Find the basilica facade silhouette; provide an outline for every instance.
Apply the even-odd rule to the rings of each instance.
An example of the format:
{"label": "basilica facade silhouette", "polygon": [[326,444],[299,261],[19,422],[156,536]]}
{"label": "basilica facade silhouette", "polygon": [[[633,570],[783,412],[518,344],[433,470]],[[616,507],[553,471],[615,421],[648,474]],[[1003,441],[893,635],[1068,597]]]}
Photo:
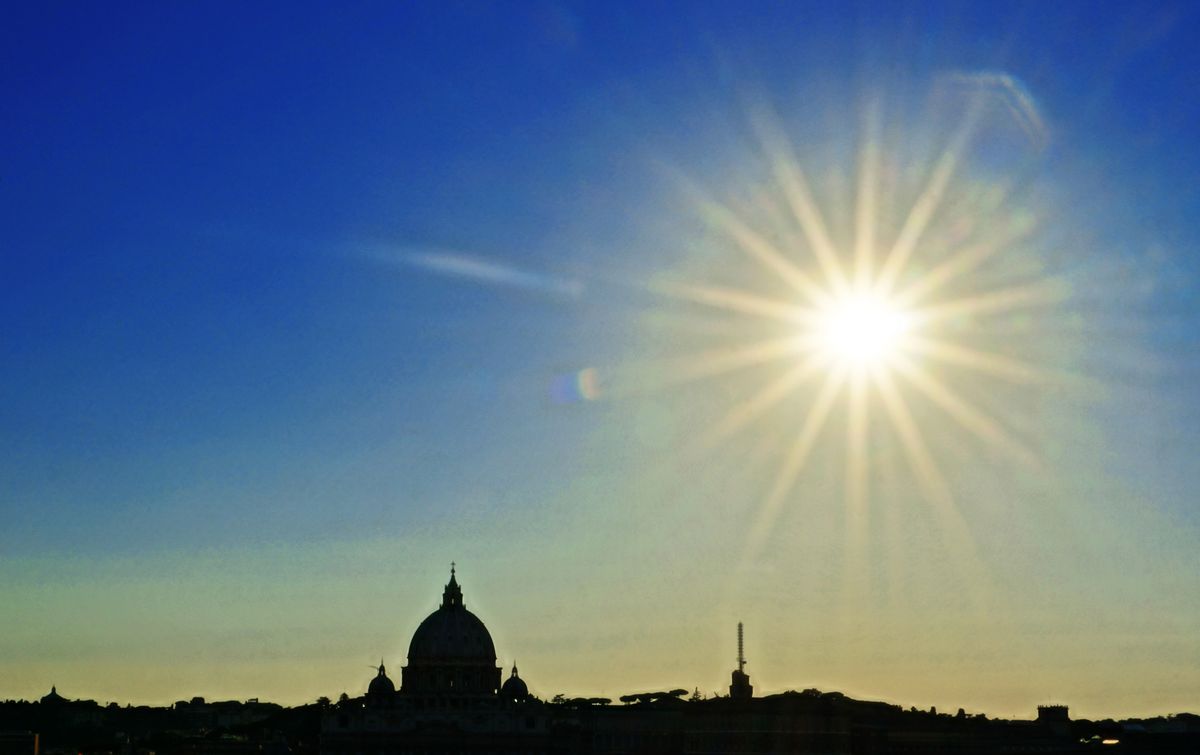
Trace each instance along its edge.
{"label": "basilica facade silhouette", "polygon": [[417,626],[409,645],[407,663],[401,670],[399,690],[390,678],[382,661],[363,698],[343,701],[323,715],[321,730],[321,750],[324,755],[396,755],[431,752],[548,752],[565,750],[554,745],[548,714],[549,706],[531,696],[515,665],[503,684],[493,641],[484,623],[467,608],[452,564],[449,582],[445,585],[440,606]]}

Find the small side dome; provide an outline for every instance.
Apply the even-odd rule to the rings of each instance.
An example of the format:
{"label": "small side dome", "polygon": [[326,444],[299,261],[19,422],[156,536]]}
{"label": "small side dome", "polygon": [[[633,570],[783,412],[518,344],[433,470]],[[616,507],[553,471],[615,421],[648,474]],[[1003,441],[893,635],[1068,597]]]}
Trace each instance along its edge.
{"label": "small side dome", "polygon": [[514,663],[510,676],[503,684],[500,690],[501,697],[517,701],[525,700],[529,698],[529,692],[526,684],[518,675],[518,670]]}
{"label": "small side dome", "polygon": [[378,669],[377,676],[371,680],[366,694],[370,697],[376,697],[389,696],[395,693],[394,683],[387,677],[384,665],[382,659]]}
{"label": "small side dome", "polygon": [[67,702],[65,698],[58,694],[55,686],[52,686],[51,692],[41,698],[41,703],[49,705],[55,705]]}

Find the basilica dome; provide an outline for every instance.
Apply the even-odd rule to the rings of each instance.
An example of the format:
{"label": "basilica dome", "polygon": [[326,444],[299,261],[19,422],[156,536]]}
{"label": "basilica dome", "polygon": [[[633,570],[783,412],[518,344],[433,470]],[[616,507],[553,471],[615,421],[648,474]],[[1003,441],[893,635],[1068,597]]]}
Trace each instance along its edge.
{"label": "basilica dome", "polygon": [[489,632],[481,620],[465,608],[461,591],[452,567],[450,579],[444,590],[442,604],[420,624],[412,636],[408,653],[408,665],[402,669],[401,693],[407,695],[496,695],[500,685],[499,669],[496,665],[495,647]]}
{"label": "basilica dome", "polygon": [[408,653],[409,663],[437,660],[483,660],[494,662],[496,658],[494,643],[487,629],[481,620],[463,606],[460,591],[453,575],[447,586],[442,605],[422,622],[412,636]]}

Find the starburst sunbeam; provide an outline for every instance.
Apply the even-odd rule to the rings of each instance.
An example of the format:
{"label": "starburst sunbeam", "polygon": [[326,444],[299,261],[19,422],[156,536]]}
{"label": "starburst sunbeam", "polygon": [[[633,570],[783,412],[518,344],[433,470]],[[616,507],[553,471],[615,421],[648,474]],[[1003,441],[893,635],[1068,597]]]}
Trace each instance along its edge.
{"label": "starburst sunbeam", "polygon": [[918,315],[919,319],[928,322],[945,319],[1010,311],[1024,307],[1051,306],[1063,300],[1067,294],[1065,284],[1051,279],[1044,279],[1030,283],[1014,286],[930,305],[921,309]]}
{"label": "starburst sunbeam", "polygon": [[977,119],[978,108],[973,106],[949,145],[932,169],[928,183],[915,202],[881,268],[878,278],[878,284],[882,290],[890,291],[916,247],[938,207],[961,158],[961,154],[973,134]]}
{"label": "starburst sunbeam", "polygon": [[660,283],[653,286],[654,290],[671,297],[736,313],[775,319],[787,323],[796,323],[801,314],[795,305],[746,292],[720,287],[692,285],[677,283]]}
{"label": "starburst sunbeam", "polygon": [[955,563],[956,573],[966,576],[969,595],[977,597],[983,594],[978,588],[982,581],[982,568],[979,562],[974,538],[965,523],[949,486],[926,444],[922,433],[903,399],[888,375],[880,373],[875,375],[876,386],[886,413],[899,437],[904,451],[918,483],[924,492],[926,500],[933,505],[942,536],[943,545]]}
{"label": "starburst sunbeam", "polygon": [[744,561],[748,561],[754,557],[773,522],[778,509],[791,490],[822,430],[837,398],[842,389],[842,374],[832,371],[827,377],[812,404],[801,429],[789,450],[761,507],[754,524],[748,535]]}
{"label": "starburst sunbeam", "polygon": [[1034,224],[1029,217],[1018,217],[1009,229],[995,233],[985,240],[961,249],[948,259],[940,263],[911,283],[907,288],[896,294],[896,300],[911,306],[929,297],[953,281],[986,263],[989,258],[1009,248],[1027,234],[1033,230]]}
{"label": "starburst sunbeam", "polygon": [[866,137],[859,156],[860,166],[855,223],[854,282],[856,287],[861,288],[868,285],[872,272],[877,220],[877,207],[876,198],[879,175],[879,146],[878,141],[879,119],[879,104],[873,102],[866,116]]}
{"label": "starburst sunbeam", "polygon": [[821,366],[821,360],[815,357],[811,357],[804,362],[794,366],[764,386],[749,398],[732,407],[719,422],[699,436],[696,446],[700,449],[707,450],[734,434],[793,394],[799,384],[814,373]]}
{"label": "starburst sunbeam", "polygon": [[940,341],[930,338],[910,337],[906,346],[910,352],[983,373],[998,378],[1019,384],[1030,384],[1047,381],[1051,378],[1045,371],[1018,359]]}
{"label": "starburst sunbeam", "polygon": [[824,272],[831,288],[835,291],[845,291],[847,284],[846,275],[838,258],[838,254],[815,202],[803,171],[794,157],[788,141],[782,134],[776,120],[768,114],[766,110],[761,110],[753,123],[762,148],[772,167],[773,175],[781,190],[812,251]]}
{"label": "starburst sunbeam", "polygon": [[[759,341],[734,347],[717,348],[679,357],[656,361],[642,367],[638,371],[659,376],[653,382],[658,388],[715,377],[787,357],[797,351],[797,341],[795,336],[783,336]],[[626,381],[631,385],[640,385],[641,381],[631,378]]]}
{"label": "starburst sunbeam", "polygon": [[896,371],[903,375],[918,390],[952,417],[962,426],[983,440],[1006,452],[1029,467],[1036,466],[1036,457],[1022,444],[1007,433],[996,421],[972,406],[964,399],[921,367],[906,359],[899,359],[895,365]]}
{"label": "starburst sunbeam", "polygon": [[704,204],[701,209],[704,214],[714,226],[728,234],[737,247],[808,298],[809,302],[818,303],[827,300],[828,294],[806,274],[789,261],[782,252],[761,235],[742,222],[733,211],[719,204],[710,202]]}

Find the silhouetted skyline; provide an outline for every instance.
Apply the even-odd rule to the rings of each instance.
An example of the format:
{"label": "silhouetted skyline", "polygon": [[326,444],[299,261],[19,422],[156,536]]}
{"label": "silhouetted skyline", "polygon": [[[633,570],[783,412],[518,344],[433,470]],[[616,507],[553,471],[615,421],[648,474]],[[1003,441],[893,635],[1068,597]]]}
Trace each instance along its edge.
{"label": "silhouetted skyline", "polygon": [[310,755],[455,752],[590,753],[806,753],[873,755],[914,750],[995,753],[1026,751],[1053,753],[1087,752],[1098,745],[1114,753],[1192,753],[1200,742],[1200,715],[1185,713],[1151,718],[1096,721],[1073,719],[1067,704],[1038,705],[1036,720],[1005,720],[960,708],[954,713],[851,698],[839,692],[808,689],[756,697],[746,669],[743,623],[737,624],[737,654],[728,693],[708,695],[683,688],[622,694],[618,701],[605,697],[538,697],[514,664],[502,683],[495,644],[485,623],[470,610],[452,562],[439,607],[423,619],[412,634],[404,665],[390,676],[382,658],[363,695],[326,696],[291,709],[257,699],[213,701],[197,696],[158,708],[66,699],[54,687],[38,701],[0,701],[0,748],[11,755],[123,752],[248,754],[264,751]]}

